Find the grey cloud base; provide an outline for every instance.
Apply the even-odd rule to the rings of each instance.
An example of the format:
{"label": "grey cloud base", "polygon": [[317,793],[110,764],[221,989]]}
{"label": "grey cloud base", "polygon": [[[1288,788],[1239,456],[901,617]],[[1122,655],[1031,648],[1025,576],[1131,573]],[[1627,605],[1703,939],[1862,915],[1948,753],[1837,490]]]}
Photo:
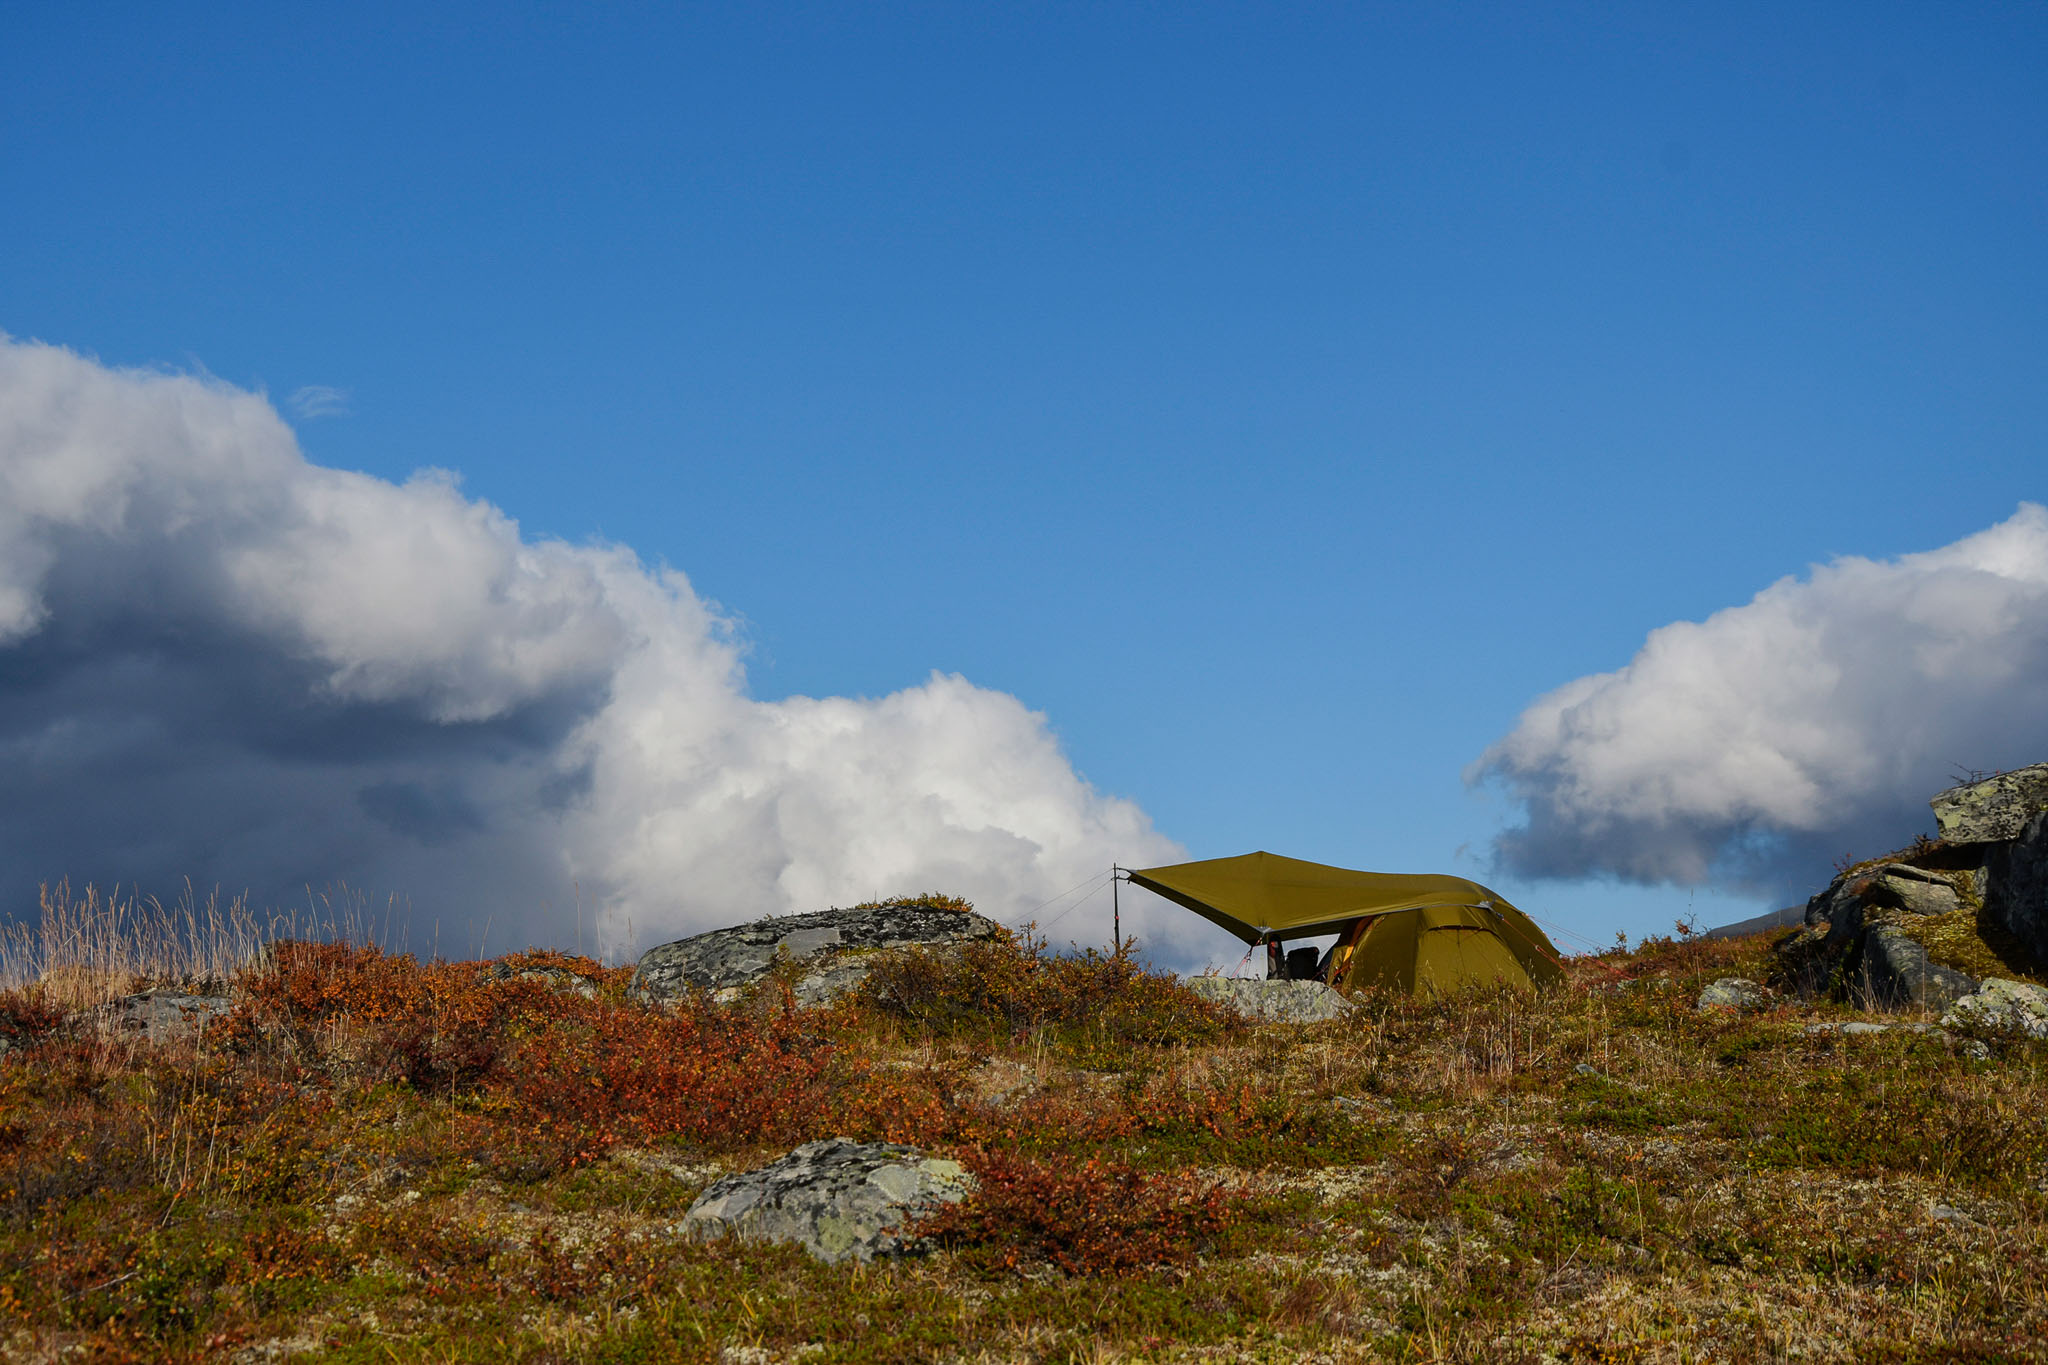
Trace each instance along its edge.
{"label": "grey cloud base", "polygon": [[[751,698],[735,631],[673,569],[646,566],[627,548],[535,538],[445,473],[427,470],[401,484],[308,463],[291,430],[262,396],[199,377],[108,368],[63,348],[0,338],[0,761],[11,777],[0,791],[0,917],[33,914],[38,881],[115,884],[173,900],[187,882],[249,894],[258,909],[352,911],[399,947],[459,954],[541,944],[628,947],[746,918],[937,887],[970,898],[998,916],[1024,912],[1112,863],[1177,856],[1134,804],[1099,794],[1074,772],[1044,719],[1013,698],[940,673],[883,698]],[[342,883],[365,899],[318,903]]]}
{"label": "grey cloud base", "polygon": [[2026,502],[2008,520],[1943,548],[1884,561],[1845,557],[1770,586],[1746,604],[1654,631],[1626,667],[1576,680],[1539,699],[1467,772],[1469,782],[1495,784],[1525,816],[1495,842],[1497,864],[1514,876],[1565,879],[1601,876],[1636,882],[1710,885],[1785,902],[1806,893],[1812,867],[1902,844],[1917,832],[1932,832],[1924,801],[1962,766],[1989,770],[2029,761],[2048,751],[2048,509]]}

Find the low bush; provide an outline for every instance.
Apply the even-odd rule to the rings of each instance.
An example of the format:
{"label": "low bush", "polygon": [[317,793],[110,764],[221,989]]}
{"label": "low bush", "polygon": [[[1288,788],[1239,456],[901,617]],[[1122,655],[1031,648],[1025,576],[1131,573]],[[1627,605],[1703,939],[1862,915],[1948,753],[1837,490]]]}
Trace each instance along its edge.
{"label": "low bush", "polygon": [[0,1051],[34,1042],[62,1022],[66,1014],[42,993],[28,990],[0,990]]}
{"label": "low bush", "polygon": [[1013,1154],[985,1151],[970,1154],[965,1163],[977,1179],[975,1191],[963,1203],[946,1207],[922,1223],[919,1230],[939,1244],[974,1254],[988,1264],[1006,1270],[1021,1270],[1048,1263],[1071,1275],[1118,1275],[1157,1265],[1184,1264],[1193,1260],[1232,1224],[1237,1209],[1221,1185],[1190,1173],[1148,1173],[1124,1164],[1092,1159],[1075,1166],[1042,1162]]}
{"label": "low bush", "polygon": [[[454,1121],[474,1160],[500,1175],[533,1180],[594,1159],[620,1142],[680,1138],[707,1149],[722,1150],[808,1135],[826,1101],[825,1070],[833,1051],[796,1011],[724,1011],[698,1000],[655,1012],[624,1003],[619,994],[626,973],[556,952],[524,953],[491,964],[429,962],[346,944],[289,942],[276,945],[267,969],[252,976],[222,1037],[245,1056],[287,1064],[302,1074],[366,1087],[397,1080],[428,1096],[469,1096],[468,1111]],[[564,975],[598,987],[595,999],[561,987]]]}
{"label": "low bush", "polygon": [[1244,1028],[1235,1014],[1190,992],[1170,973],[1148,969],[1124,951],[1105,953],[1091,948],[1075,955],[1052,955],[1044,939],[1029,934],[935,950],[920,949],[890,956],[874,964],[860,997],[872,1010],[926,1034],[1003,1042],[1036,1034],[1072,1053],[1111,1063],[1131,1047],[1212,1043]]}

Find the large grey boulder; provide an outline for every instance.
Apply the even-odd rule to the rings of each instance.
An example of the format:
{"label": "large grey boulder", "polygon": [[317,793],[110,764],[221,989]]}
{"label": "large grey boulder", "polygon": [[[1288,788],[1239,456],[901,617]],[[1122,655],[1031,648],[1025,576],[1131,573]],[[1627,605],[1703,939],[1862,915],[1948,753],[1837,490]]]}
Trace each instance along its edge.
{"label": "large grey boulder", "polygon": [[1936,795],[1930,800],[1941,838],[1951,843],[1977,843],[2017,839],[2033,816],[2048,808],[2048,763],[2042,763],[1955,786]]}
{"label": "large grey boulder", "polygon": [[908,1225],[944,1205],[962,1201],[972,1189],[972,1178],[957,1162],[929,1156],[903,1144],[860,1144],[844,1139],[828,1139],[802,1145],[769,1166],[721,1179],[705,1190],[687,1211],[679,1228],[692,1237],[736,1236],[748,1240],[799,1244],[821,1262],[865,1261],[916,1249]]}
{"label": "large grey boulder", "polygon": [[2038,985],[1988,977],[1974,993],[1956,1001],[1942,1019],[1943,1026],[2012,1037],[2048,1039],[2048,990]]}
{"label": "large grey boulder", "polygon": [[647,950],[640,958],[628,988],[630,997],[648,1004],[681,999],[694,990],[707,991],[715,1000],[729,1001],[770,972],[780,955],[803,966],[803,974],[793,990],[799,1006],[822,1005],[861,984],[876,953],[915,947],[936,947],[1003,938],[1008,930],[973,912],[914,903],[840,909],[773,917],[676,941]]}
{"label": "large grey boulder", "polygon": [[1870,1000],[1887,1005],[1915,1005],[1930,1009],[1942,1009],[1977,990],[1977,980],[1960,971],[1931,961],[1924,947],[1895,925],[1875,924],[1864,938],[1861,962],[1863,989]]}
{"label": "large grey boulder", "polygon": [[1335,989],[1321,982],[1302,980],[1262,980],[1201,976],[1186,979],[1183,984],[1196,995],[1231,1008],[1251,1020],[1283,1022],[1319,1022],[1339,1018],[1356,1006]]}

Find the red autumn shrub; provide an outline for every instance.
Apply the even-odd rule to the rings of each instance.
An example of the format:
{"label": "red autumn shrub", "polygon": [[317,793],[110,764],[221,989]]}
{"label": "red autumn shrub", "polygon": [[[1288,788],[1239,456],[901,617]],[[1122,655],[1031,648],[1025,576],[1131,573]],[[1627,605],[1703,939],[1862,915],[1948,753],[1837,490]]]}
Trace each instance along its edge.
{"label": "red autumn shrub", "polygon": [[796,1140],[809,1135],[828,1097],[826,1074],[832,1051],[801,1014],[725,1011],[698,1001],[664,1012],[607,1004],[589,1006],[580,1019],[560,1022],[526,1036],[494,1085],[526,1120],[573,1142],[570,1164],[590,1159],[618,1141],[678,1137],[704,1148],[725,1150],[770,1141]]}
{"label": "red autumn shrub", "polygon": [[1044,1260],[1069,1274],[1123,1274],[1148,1266],[1185,1263],[1232,1223],[1236,1214],[1222,1186],[1187,1173],[1147,1173],[1123,1164],[1092,1160],[1070,1167],[999,1152],[980,1152],[965,1159],[978,1184],[966,1202],[944,1208],[921,1224],[920,1231],[945,1246],[981,1252],[1001,1268],[1018,1269]]}
{"label": "red autumn shrub", "polygon": [[[655,1011],[623,1002],[624,971],[552,951],[529,951],[490,963],[422,963],[372,947],[295,942],[278,944],[265,970],[251,977],[226,1035],[248,1049],[281,1048],[301,1066],[345,1069],[369,1081],[401,1077],[422,1093],[474,1092],[477,1107],[461,1123],[475,1157],[505,1176],[533,1179],[592,1160],[619,1142],[675,1138],[718,1150],[808,1136],[824,1106],[830,1049],[801,1013],[723,1010],[698,1000]],[[596,999],[574,988],[583,981],[597,988]]]}
{"label": "red autumn shrub", "polygon": [[241,1043],[281,1042],[304,1062],[330,1062],[346,1051],[349,1063],[371,1080],[400,1077],[422,1092],[443,1093],[484,1080],[502,1064],[517,1031],[589,1003],[557,991],[543,977],[517,974],[535,968],[571,966],[578,974],[602,979],[606,971],[593,962],[554,953],[515,955],[511,973],[498,964],[436,962],[421,964],[409,955],[389,955],[374,946],[288,941],[274,945],[269,963],[244,981],[244,996],[224,1035]]}
{"label": "red autumn shrub", "polygon": [[0,1038],[17,1047],[33,1042],[62,1022],[65,1014],[40,994],[17,990],[0,991]]}

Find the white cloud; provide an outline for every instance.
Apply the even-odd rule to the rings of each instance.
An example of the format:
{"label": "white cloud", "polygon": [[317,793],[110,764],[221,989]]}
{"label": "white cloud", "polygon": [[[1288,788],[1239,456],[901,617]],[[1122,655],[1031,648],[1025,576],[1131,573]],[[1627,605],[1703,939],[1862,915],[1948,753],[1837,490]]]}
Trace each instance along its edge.
{"label": "white cloud", "polygon": [[350,394],[345,390],[325,385],[307,385],[297,389],[288,397],[287,404],[301,420],[315,420],[348,415]]}
{"label": "white cloud", "polygon": [[[1181,857],[1134,804],[1098,794],[1072,770],[1043,717],[1009,696],[943,673],[881,699],[750,698],[735,632],[673,569],[649,569],[626,547],[528,539],[498,508],[464,496],[451,475],[427,470],[402,485],[307,463],[288,428],[262,397],[205,378],[107,368],[59,347],[0,340],[0,759],[12,776],[0,799],[0,897],[15,903],[43,877],[170,887],[186,876],[275,898],[337,879],[410,896],[415,942],[492,920],[492,942],[569,940],[571,907],[643,942],[768,914],[911,890],[954,890],[1011,919],[1109,865]],[[1168,956],[1199,956],[1205,933],[1169,907],[1137,923]]]}
{"label": "white cloud", "polygon": [[1527,807],[1528,823],[1501,836],[1495,849],[1504,866],[1524,876],[1612,875],[1631,880],[1719,886],[1787,896],[1805,894],[1842,852],[1877,853],[1933,829],[1926,799],[1965,770],[2019,766],[2048,759],[2048,509],[2027,502],[2008,520],[1940,549],[1882,561],[1847,556],[1771,586],[1744,605],[1658,629],[1623,670],[1580,678],[1535,701],[1514,729],[1474,763],[1468,779],[1498,781]]}

